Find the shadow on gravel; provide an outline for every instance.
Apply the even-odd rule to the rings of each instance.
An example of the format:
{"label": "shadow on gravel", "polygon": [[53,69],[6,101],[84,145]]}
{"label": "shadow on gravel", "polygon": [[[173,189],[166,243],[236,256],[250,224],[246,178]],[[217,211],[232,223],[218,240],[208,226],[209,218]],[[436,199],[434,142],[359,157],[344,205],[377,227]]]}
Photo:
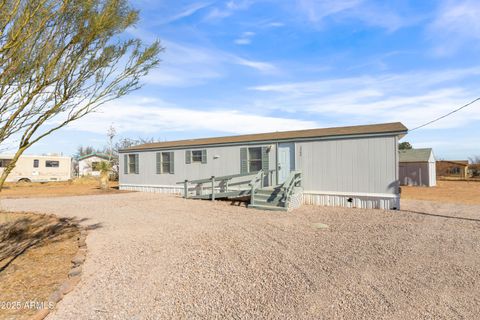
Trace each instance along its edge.
{"label": "shadow on gravel", "polygon": [[463,217],[451,216],[435,214],[422,212],[415,211],[409,210],[401,210],[404,212],[408,213],[412,213],[421,215],[428,216],[443,218],[450,219],[463,220],[467,221],[480,222],[480,219],[471,218]]}
{"label": "shadow on gravel", "polygon": [[[49,243],[53,243],[74,235],[78,230],[78,224],[88,219],[60,218],[44,215],[32,215],[23,217],[1,224],[0,225],[0,273],[7,269],[10,264],[23,254],[30,248],[40,247]],[[86,227],[87,230],[99,229],[102,225],[98,223]]]}

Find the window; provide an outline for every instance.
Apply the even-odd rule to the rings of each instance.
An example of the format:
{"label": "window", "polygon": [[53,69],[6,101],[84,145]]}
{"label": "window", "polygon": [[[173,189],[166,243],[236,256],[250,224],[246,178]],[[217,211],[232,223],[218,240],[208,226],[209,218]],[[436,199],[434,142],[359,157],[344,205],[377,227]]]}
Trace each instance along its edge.
{"label": "window", "polygon": [[96,162],[92,162],[91,165],[92,171],[99,171],[98,166],[99,166],[99,162],[95,161]]}
{"label": "window", "polygon": [[263,169],[263,170],[267,171],[269,167],[269,158],[268,153],[269,149],[266,145],[262,147],[244,147],[240,148],[240,174],[252,173],[257,172]]}
{"label": "window", "polygon": [[34,159],[33,163],[33,167],[36,168],[40,167],[39,166],[39,160],[38,159]]}
{"label": "window", "polygon": [[262,168],[262,148],[260,147],[256,147],[254,148],[248,148],[248,170],[249,172],[253,172],[260,171]]}
{"label": "window", "polygon": [[450,174],[454,174],[456,175],[460,174],[461,171],[459,167],[454,167],[450,168]]}
{"label": "window", "polygon": [[202,150],[195,150],[193,151],[192,152],[192,162],[200,162],[201,164],[202,160]]}
{"label": "window", "polygon": [[207,151],[208,150],[205,149],[201,150],[186,150],[185,153],[185,163],[188,164],[195,163],[199,163],[206,164],[207,162]]}
{"label": "window", "polygon": [[138,173],[137,170],[137,159],[138,159],[137,155],[133,154],[129,154],[131,155],[128,155],[128,173],[133,174]]}
{"label": "window", "polygon": [[157,174],[173,174],[174,172],[174,152],[160,152],[156,154],[156,170]]}
{"label": "window", "polygon": [[47,160],[46,163],[46,167],[54,168],[59,167],[59,161],[57,161]]}
{"label": "window", "polygon": [[169,173],[170,171],[171,160],[170,157],[170,153],[164,152],[162,154],[162,173]]}
{"label": "window", "polygon": [[10,165],[11,159],[0,159],[0,167],[2,167],[3,168],[8,166],[9,163]]}

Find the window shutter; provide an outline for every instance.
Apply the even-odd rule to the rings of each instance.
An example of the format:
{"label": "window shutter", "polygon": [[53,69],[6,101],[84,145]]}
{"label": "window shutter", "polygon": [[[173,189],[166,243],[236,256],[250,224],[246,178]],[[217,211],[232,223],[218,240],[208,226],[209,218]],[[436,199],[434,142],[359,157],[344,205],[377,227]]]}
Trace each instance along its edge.
{"label": "window shutter", "polygon": [[240,172],[241,174],[248,173],[248,165],[247,152],[247,148],[243,147],[245,148],[240,148]]}
{"label": "window shutter", "polygon": [[156,172],[157,174],[161,174],[161,154],[162,153],[158,152],[156,154]]}
{"label": "window shutter", "polygon": [[135,174],[139,174],[139,156],[137,153],[135,156]]}
{"label": "window shutter", "polygon": [[202,151],[202,164],[206,164],[207,162],[207,151],[208,150],[204,149]]}
{"label": "window shutter", "polygon": [[265,172],[263,173],[267,173],[269,169],[269,156],[267,152],[268,147],[262,147],[261,151],[262,153],[262,170]]}
{"label": "window shutter", "polygon": [[128,155],[124,155],[124,174],[128,174]]}
{"label": "window shutter", "polygon": [[170,152],[170,172],[168,173],[173,174],[174,174],[174,152]]}
{"label": "window shutter", "polygon": [[190,150],[186,150],[185,153],[185,162],[186,164],[190,164],[191,162],[191,155],[192,155]]}

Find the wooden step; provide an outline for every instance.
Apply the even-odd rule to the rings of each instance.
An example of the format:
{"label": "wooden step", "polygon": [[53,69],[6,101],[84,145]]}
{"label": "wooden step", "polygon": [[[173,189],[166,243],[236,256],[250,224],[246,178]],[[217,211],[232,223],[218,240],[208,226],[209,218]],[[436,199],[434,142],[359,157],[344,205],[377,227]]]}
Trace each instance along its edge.
{"label": "wooden step", "polygon": [[283,207],[274,206],[266,205],[254,204],[256,205],[249,205],[248,208],[258,209],[261,210],[278,211],[287,211],[287,208]]}

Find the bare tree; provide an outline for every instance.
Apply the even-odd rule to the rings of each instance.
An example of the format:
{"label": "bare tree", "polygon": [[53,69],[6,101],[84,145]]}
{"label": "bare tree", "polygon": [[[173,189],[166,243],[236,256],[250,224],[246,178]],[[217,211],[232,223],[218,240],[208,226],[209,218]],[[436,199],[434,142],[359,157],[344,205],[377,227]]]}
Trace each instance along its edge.
{"label": "bare tree", "polygon": [[108,148],[109,162],[113,161],[112,160],[113,152],[113,142],[114,138],[116,135],[116,130],[114,126],[112,124],[107,131],[108,143]]}
{"label": "bare tree", "polygon": [[147,47],[138,39],[121,40],[119,36],[125,29],[134,25],[138,19],[138,12],[132,9],[125,0],[2,0],[0,4],[0,148],[11,138],[18,139],[18,145],[12,160],[0,177],[0,190],[22,153],[33,144],[60,128],[93,112],[104,103],[123,96],[140,87],[140,79],[159,63],[157,56],[162,49],[158,41]]}

